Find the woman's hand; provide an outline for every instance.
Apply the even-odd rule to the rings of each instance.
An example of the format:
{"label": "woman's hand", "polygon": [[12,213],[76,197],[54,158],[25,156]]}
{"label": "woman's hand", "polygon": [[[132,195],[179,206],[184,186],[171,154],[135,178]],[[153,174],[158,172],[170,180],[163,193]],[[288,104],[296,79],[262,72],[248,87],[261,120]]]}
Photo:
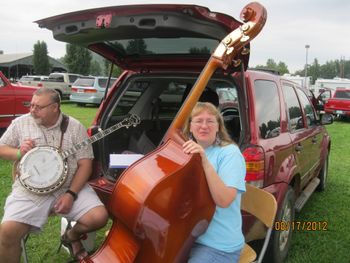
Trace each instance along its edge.
{"label": "woman's hand", "polygon": [[205,157],[205,151],[203,147],[192,140],[187,140],[183,145],[183,149],[184,153],[191,154],[195,153],[199,153],[202,158]]}

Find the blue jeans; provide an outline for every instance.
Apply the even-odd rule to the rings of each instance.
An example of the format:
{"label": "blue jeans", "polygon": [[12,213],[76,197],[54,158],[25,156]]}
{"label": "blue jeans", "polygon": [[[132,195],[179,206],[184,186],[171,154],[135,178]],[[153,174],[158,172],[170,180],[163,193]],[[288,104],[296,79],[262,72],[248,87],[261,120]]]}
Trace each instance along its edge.
{"label": "blue jeans", "polygon": [[192,247],[189,258],[188,263],[234,263],[238,262],[241,252],[241,250],[232,252],[226,252],[222,251],[196,243]]}

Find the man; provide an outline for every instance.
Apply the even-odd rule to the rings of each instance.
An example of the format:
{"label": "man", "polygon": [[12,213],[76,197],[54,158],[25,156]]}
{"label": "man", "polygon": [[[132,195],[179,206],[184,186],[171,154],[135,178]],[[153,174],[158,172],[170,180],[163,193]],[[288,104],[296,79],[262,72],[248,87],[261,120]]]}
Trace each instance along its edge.
{"label": "man", "polygon": [[[79,260],[88,255],[83,248],[80,238],[83,234],[96,230],[104,226],[108,219],[108,214],[105,208],[94,191],[87,183],[92,170],[92,164],[93,154],[91,145],[83,148],[67,158],[68,168],[68,177],[66,181],[59,189],[44,195],[39,195],[22,186],[17,175],[13,185],[12,190],[6,201],[3,217],[0,228],[0,257],[2,262],[20,262],[21,249],[20,241],[28,232],[40,231],[47,220],[49,214],[54,213],[60,215],[77,222],[73,228],[67,230],[60,241],[70,249],[71,256]],[[45,88],[40,88],[33,94],[29,113],[14,120],[0,139],[0,158],[15,161],[19,161],[28,151],[37,146],[48,145],[66,150],[88,138],[86,132],[82,124],[72,117],[64,118],[60,110],[60,96],[56,91]],[[68,124],[65,131],[61,126],[63,119],[66,123],[68,118]]]}

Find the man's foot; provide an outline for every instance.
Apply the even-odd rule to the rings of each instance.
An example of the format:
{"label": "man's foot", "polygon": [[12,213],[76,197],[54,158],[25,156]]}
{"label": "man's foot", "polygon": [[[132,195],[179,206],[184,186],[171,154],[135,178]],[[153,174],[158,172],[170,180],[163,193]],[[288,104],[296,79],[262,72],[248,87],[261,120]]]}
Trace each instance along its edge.
{"label": "man's foot", "polygon": [[61,244],[67,247],[72,258],[77,259],[75,260],[79,261],[88,256],[88,254],[82,244],[80,238],[76,239],[71,238],[71,230],[66,230],[66,231],[61,237]]}

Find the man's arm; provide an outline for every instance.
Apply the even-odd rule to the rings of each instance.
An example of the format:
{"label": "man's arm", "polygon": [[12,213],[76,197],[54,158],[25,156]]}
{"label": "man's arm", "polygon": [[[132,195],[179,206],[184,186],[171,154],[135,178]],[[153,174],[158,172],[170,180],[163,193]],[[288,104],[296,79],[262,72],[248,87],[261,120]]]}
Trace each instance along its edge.
{"label": "man's arm", "polygon": [[70,186],[70,190],[78,194],[80,190],[81,190],[88,180],[91,175],[92,171],[92,161],[91,159],[83,158],[85,159],[80,159],[78,162],[78,167],[76,172],[74,176]]}
{"label": "man's arm", "polygon": [[14,161],[18,159],[17,155],[18,149],[7,145],[0,145],[0,158],[7,160],[9,160]]}

